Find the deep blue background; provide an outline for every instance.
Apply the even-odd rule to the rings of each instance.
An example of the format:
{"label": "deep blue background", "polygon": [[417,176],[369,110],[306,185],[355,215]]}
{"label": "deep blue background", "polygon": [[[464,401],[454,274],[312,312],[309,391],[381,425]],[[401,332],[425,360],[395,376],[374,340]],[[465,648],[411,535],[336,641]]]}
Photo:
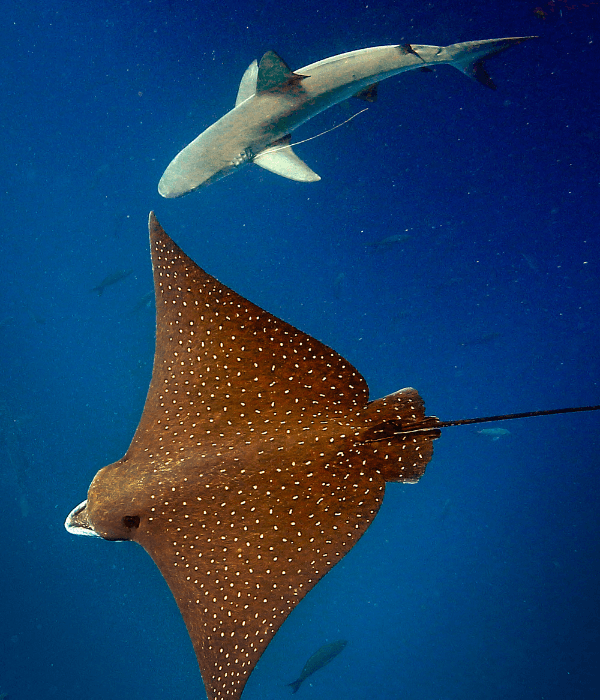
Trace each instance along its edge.
{"label": "deep blue background", "polygon": [[[3,2],[2,25],[0,168],[1,235],[0,394],[0,689],[16,700],[85,697],[89,700],[203,697],[202,684],[184,625],[160,575],[141,547],[72,537],[62,528],[65,515],[83,499],[95,471],[125,453],[143,407],[153,356],[153,311],[134,307],[152,288],[146,222],[153,208],[167,231],[202,267],[251,300],[334,347],[364,373],[374,398],[411,384],[425,397],[428,412],[444,419],[599,403],[600,200],[599,3],[544,3],[545,20],[535,15],[536,2],[298,0],[294,3],[179,0],[112,2]],[[345,652],[302,687],[297,697],[321,699],[418,700],[586,700],[600,697],[599,620],[599,414],[576,414],[503,424],[511,433],[495,442],[470,427],[446,429],[419,485],[390,485],[380,514],[364,538],[294,611],[261,660],[245,691],[245,700],[284,700],[307,657],[327,640],[349,639]],[[240,78],[250,61],[275,48],[294,69],[339,52],[388,43],[448,44],[457,41],[538,33],[540,37],[489,62],[499,91],[489,91],[450,68],[409,73],[382,83],[378,102],[344,127],[295,149],[324,179],[301,185],[252,167],[181,200],[162,200],[155,189],[162,172],[176,152],[233,105]],[[295,133],[296,142],[337,124],[365,105],[358,101],[333,108]],[[135,273],[98,297],[89,290],[115,270],[131,268]],[[404,232],[411,238],[382,251],[365,245]]]}

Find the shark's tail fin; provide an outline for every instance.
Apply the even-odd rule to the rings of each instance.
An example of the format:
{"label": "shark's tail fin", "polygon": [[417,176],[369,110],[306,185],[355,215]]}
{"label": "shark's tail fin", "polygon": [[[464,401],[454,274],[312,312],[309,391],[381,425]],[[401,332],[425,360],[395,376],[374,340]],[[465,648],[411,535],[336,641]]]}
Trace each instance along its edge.
{"label": "shark's tail fin", "polygon": [[485,60],[505,50],[514,45],[536,37],[528,36],[524,37],[505,38],[457,43],[443,48],[441,53],[445,55],[446,61],[470,77],[495,91],[496,87],[488,73],[485,66]]}

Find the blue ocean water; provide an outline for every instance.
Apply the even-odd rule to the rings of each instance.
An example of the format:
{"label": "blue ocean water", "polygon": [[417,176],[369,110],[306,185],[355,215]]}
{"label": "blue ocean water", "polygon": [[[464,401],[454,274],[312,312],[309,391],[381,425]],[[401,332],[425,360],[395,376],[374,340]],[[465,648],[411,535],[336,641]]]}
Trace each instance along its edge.
{"label": "blue ocean water", "polygon": [[[137,545],[71,537],[62,526],[68,511],[83,499],[96,470],[124,455],[137,424],[150,378],[154,342],[153,309],[142,302],[152,288],[146,222],[153,209],[167,231],[199,265],[244,296],[338,350],[365,375],[373,398],[413,385],[425,399],[428,413],[446,419],[600,403],[600,241],[599,5],[593,1],[512,2],[302,0],[296,3],[171,0],[117,2],[8,1],[2,11],[1,251],[2,271],[0,414],[0,691],[15,700],[39,698],[203,698],[203,687],[185,627],[162,578],[148,556]],[[384,700],[590,700],[600,697],[599,415],[575,414],[501,424],[511,432],[495,440],[471,427],[445,429],[423,479],[416,485],[390,484],[377,520],[353,550],[295,609],[274,639],[245,688],[245,700],[284,699],[307,658],[323,643],[346,638],[349,646],[330,665],[304,683],[297,697]],[[295,149],[323,179],[314,185],[291,182],[253,166],[181,200],[163,200],[155,188],[165,167],[180,149],[233,105],[241,76],[251,60],[274,48],[293,69],[344,51],[391,43],[449,44],[457,41],[539,34],[488,63],[499,90],[490,91],[449,67],[405,74],[381,83],[378,102],[343,127]],[[365,105],[352,100],[321,115],[294,134],[297,142],[341,123]],[[89,291],[117,269],[134,272],[99,296]],[[396,235],[409,237],[388,246],[368,245]]]}

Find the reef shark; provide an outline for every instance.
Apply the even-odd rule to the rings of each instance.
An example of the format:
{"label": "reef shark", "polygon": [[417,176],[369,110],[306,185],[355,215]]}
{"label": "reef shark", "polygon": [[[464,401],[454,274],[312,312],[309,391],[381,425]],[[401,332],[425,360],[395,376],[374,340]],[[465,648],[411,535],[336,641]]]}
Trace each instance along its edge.
{"label": "reef shark", "polygon": [[253,61],[243,75],[234,108],[200,134],[173,159],[160,179],[158,191],[165,198],[179,197],[226,176],[248,163],[254,163],[265,169],[290,179],[303,182],[317,181],[321,178],[293,152],[290,144],[291,132],[319,113],[353,96],[373,102],[376,98],[378,82],[403,72],[447,63],[486,86],[496,89],[483,63],[486,59],[532,37],[514,37],[457,43],[445,47],[413,44],[372,47],[341,54],[321,60],[294,71],[273,51],[268,51],[259,62]]}

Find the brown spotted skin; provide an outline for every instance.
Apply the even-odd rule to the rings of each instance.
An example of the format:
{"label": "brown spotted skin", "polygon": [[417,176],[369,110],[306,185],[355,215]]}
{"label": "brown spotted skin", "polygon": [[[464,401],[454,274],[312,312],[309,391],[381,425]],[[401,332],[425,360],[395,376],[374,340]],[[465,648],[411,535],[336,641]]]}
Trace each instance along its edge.
{"label": "brown spotted skin", "polygon": [[307,592],[351,549],[373,520],[381,504],[386,481],[416,481],[423,473],[439,431],[429,430],[400,436],[393,426],[417,424],[424,419],[424,404],[415,390],[409,388],[368,404],[368,388],[362,376],[336,352],[254,305],[204,272],[174,244],[151,214],[150,233],[157,305],[157,337],[153,375],[142,418],[126,457],[98,472],[88,492],[87,517],[95,532],[108,539],[131,539],[142,545],[152,557],[175,595],[193,643],[209,699],[239,699],[248,677],[279,626]]}

